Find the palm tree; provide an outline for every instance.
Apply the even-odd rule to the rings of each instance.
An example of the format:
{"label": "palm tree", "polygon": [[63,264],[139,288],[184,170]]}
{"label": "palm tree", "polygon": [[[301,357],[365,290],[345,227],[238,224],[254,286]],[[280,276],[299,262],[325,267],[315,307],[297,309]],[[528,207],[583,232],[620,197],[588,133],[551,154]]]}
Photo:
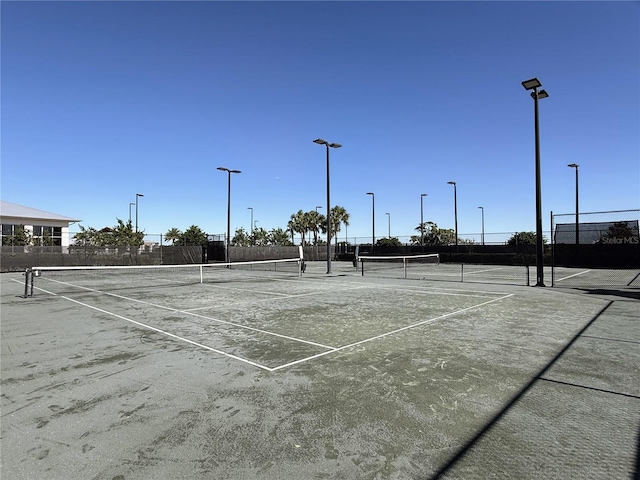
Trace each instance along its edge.
{"label": "palm tree", "polygon": [[294,244],[294,234],[295,232],[294,223],[292,219],[290,219],[287,224],[286,232],[291,235],[291,243]]}
{"label": "palm tree", "polygon": [[289,228],[293,231],[301,234],[301,245],[304,246],[305,242],[305,236],[307,232],[307,225],[308,223],[305,217],[305,213],[300,209],[296,214],[291,215],[289,223]]}
{"label": "palm tree", "polygon": [[179,229],[173,227],[166,232],[164,236],[165,240],[171,241],[173,246],[174,245],[176,240],[177,240],[181,237],[182,233]]}
{"label": "palm tree", "polygon": [[340,229],[342,223],[346,226],[349,226],[349,222],[350,216],[344,207],[336,206],[331,209],[331,229],[332,237],[336,237],[337,242],[337,236]]}
{"label": "palm tree", "polygon": [[[324,224],[326,224],[326,218],[321,214],[314,210],[305,213],[307,223],[307,227],[310,233],[312,232],[314,237],[313,244],[316,245],[318,244],[318,235]],[[308,243],[311,243],[310,239]]]}

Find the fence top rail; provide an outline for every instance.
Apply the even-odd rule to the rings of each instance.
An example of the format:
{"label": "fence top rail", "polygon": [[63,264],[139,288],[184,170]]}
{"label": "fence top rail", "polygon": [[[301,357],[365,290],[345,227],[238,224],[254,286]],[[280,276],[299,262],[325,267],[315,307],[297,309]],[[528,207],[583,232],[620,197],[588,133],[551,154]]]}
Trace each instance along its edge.
{"label": "fence top rail", "polygon": [[[625,210],[612,210],[608,211],[588,212],[577,212],[581,215],[591,215],[600,214],[619,213],[623,213],[640,212],[640,209],[629,209]],[[574,216],[577,214],[574,212],[570,213],[552,213],[553,217],[560,216]]]}

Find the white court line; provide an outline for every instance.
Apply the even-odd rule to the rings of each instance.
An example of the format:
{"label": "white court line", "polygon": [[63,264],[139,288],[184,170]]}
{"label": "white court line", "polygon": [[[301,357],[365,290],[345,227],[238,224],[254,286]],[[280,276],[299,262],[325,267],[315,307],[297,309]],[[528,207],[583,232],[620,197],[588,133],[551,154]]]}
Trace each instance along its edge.
{"label": "white court line", "polygon": [[[169,307],[155,304],[149,302],[107,292],[103,292],[98,290],[58,281],[56,280],[46,279],[50,281],[71,286],[92,292],[114,297],[166,310],[177,313],[182,313],[191,316],[231,326],[281,338],[297,342],[311,345],[330,350],[335,349],[335,347],[328,346],[302,339],[272,332],[215,318]],[[38,287],[33,287],[39,290],[47,291]],[[56,295],[62,298],[67,298],[60,295]]]}
{"label": "white court line", "polygon": [[[276,371],[339,351],[369,342],[413,328],[433,323],[439,320],[508,298],[515,294],[505,294],[501,297],[425,320],[356,342],[339,347],[333,347],[266,331],[204,316],[187,312],[180,310],[126,297],[108,292],[103,292],[86,287],[82,287],[64,282],[46,279],[54,282],[68,285],[85,290],[152,306],[179,313],[183,313],[197,317],[242,328],[324,348],[328,350],[323,352],[275,367],[270,367],[224,352],[165,331],[122,316],[84,303],[65,296],[55,294],[39,287],[33,287],[39,290],[115,317],[185,342],[257,367],[270,372]],[[375,288],[380,286],[372,284],[368,286],[359,286],[355,288]],[[414,289],[397,289],[409,291],[413,293],[421,291]],[[426,290],[424,293],[433,293]]]}
{"label": "white court line", "polygon": [[479,307],[505,299],[514,295],[515,294],[507,294],[505,296],[462,309],[456,311],[441,315],[437,317],[425,320],[403,327],[369,338],[340,347],[338,347],[331,351],[321,353],[272,368],[271,371],[274,371],[294,365],[329,354],[369,342],[410,329],[435,322],[444,318],[459,314]]}
{"label": "white court line", "polygon": [[[268,302],[275,300],[274,298],[266,298],[262,299],[255,299],[243,300],[232,302],[227,302],[223,305],[227,306],[251,303]],[[326,292],[306,292],[308,293],[294,294],[280,294],[279,299],[299,298],[302,297],[316,295],[324,295]],[[182,310],[179,310],[186,313],[190,312],[212,308],[219,305],[218,304],[214,305],[209,305],[200,307],[196,307]],[[254,293],[254,291],[248,290],[244,290],[244,293]]]}
{"label": "white court line", "polygon": [[240,288],[230,287],[221,285],[213,284],[206,284],[206,283],[202,285],[210,286],[214,286],[215,289],[229,290],[236,291],[245,292],[258,293],[266,295],[271,295],[279,297],[287,297],[290,295],[276,292],[270,292],[258,290],[251,290]]}
{"label": "white court line", "polygon": [[503,270],[503,268],[491,268],[493,269],[488,269],[476,271],[468,271],[464,273],[467,275],[468,275],[480,273],[490,272],[492,271]]}
{"label": "white court line", "polygon": [[215,349],[206,345],[187,339],[171,333],[131,319],[96,307],[70,298],[65,296],[59,295],[59,297],[72,302],[97,311],[107,314],[134,324],[147,329],[166,335],[173,338],[193,345],[216,353],[254,366],[269,371],[273,369],[257,363],[220,350]]}
{"label": "white court line", "polygon": [[590,272],[592,270],[584,270],[586,271],[579,272],[575,274],[565,277],[557,279],[556,281],[560,281],[564,280],[577,276],[585,274]]}
{"label": "white court line", "polygon": [[505,292],[497,292],[474,290],[468,290],[449,288],[434,287],[430,286],[411,288],[380,285],[373,283],[363,286],[359,288],[374,288],[378,289],[394,290],[402,292],[410,292],[415,293],[415,292],[428,294],[443,295],[460,296],[486,298],[488,294],[492,296],[501,295],[509,295]]}

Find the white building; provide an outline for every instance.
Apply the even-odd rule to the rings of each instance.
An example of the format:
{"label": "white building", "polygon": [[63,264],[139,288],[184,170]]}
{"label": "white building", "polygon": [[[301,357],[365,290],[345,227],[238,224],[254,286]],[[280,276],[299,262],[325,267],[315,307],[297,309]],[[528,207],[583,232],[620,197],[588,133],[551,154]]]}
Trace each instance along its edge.
{"label": "white building", "polygon": [[38,245],[45,245],[45,240],[49,245],[67,247],[70,243],[70,239],[69,226],[74,223],[80,222],[81,220],[68,217],[4,201],[0,201],[0,221],[2,225],[2,245],[6,245],[6,239],[14,235],[17,229],[22,226],[27,233],[33,238],[33,244]]}

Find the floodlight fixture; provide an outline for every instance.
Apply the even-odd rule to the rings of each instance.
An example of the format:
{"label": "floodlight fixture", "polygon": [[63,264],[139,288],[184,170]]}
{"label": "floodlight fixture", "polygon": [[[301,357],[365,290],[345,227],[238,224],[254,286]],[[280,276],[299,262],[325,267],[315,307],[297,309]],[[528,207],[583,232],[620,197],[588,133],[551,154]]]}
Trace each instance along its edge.
{"label": "floodlight fixture", "polygon": [[522,82],[523,87],[527,90],[530,90],[541,87],[542,85],[538,79],[535,78]]}

